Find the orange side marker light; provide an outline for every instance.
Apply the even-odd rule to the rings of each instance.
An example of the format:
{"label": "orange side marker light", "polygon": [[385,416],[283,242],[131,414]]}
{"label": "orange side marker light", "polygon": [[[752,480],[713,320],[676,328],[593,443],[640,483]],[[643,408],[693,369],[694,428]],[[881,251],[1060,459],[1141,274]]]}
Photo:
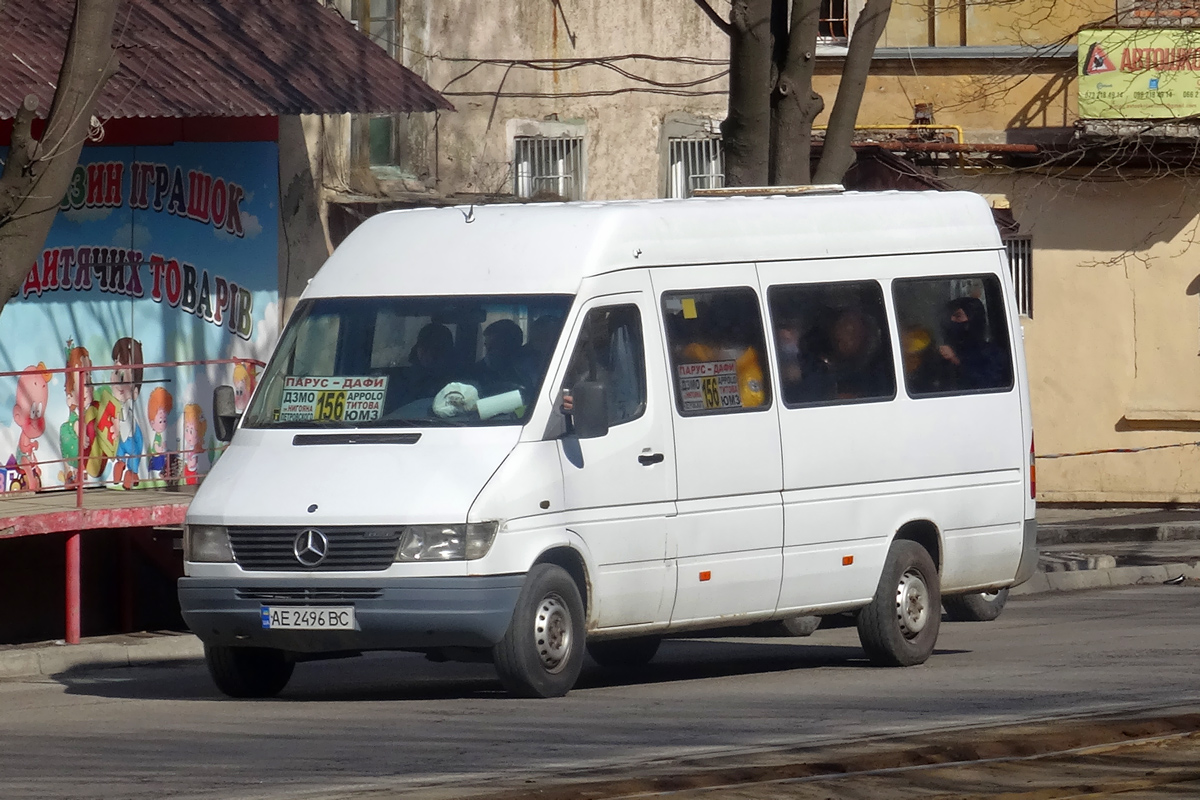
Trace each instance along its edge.
{"label": "orange side marker light", "polygon": [[854,555],[846,555],[848,556],[843,556],[842,561],[842,566],[848,566],[853,564],[854,560]]}
{"label": "orange side marker light", "polygon": [[711,571],[705,571],[699,572],[699,581],[704,582],[711,580]]}

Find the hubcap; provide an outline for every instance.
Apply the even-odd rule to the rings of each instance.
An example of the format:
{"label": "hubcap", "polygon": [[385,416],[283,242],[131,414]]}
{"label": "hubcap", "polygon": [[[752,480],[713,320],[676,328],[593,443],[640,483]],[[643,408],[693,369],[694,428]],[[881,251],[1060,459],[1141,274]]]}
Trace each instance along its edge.
{"label": "hubcap", "polygon": [[896,601],[897,617],[901,631],[906,639],[911,639],[920,634],[928,622],[930,611],[929,589],[920,573],[911,569],[903,574],[898,585]]}
{"label": "hubcap", "polygon": [[552,593],[543,598],[538,606],[534,622],[535,641],[542,666],[550,673],[557,673],[564,668],[572,646],[572,623],[570,611],[559,595]]}

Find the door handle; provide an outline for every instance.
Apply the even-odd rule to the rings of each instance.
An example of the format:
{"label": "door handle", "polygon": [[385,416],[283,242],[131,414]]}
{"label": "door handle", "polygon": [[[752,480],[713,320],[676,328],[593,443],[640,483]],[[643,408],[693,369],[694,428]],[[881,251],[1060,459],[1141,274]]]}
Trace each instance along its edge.
{"label": "door handle", "polygon": [[652,454],[643,454],[638,456],[639,463],[644,466],[648,466],[663,462],[665,456],[661,453],[654,453]]}

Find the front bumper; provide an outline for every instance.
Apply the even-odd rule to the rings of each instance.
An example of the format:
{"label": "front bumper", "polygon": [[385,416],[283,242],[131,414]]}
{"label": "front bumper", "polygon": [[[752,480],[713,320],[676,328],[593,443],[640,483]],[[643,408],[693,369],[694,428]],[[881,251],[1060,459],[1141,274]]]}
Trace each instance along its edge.
{"label": "front bumper", "polygon": [[[177,591],[184,619],[194,634],[208,645],[267,647],[302,653],[454,647],[491,647],[501,640],[509,625],[525,575],[495,576],[374,580],[359,577],[345,581],[315,581],[307,577],[237,578],[180,578]],[[326,631],[271,630],[262,628],[261,607],[266,606],[354,606],[356,630]]]}
{"label": "front bumper", "polygon": [[1024,533],[1022,554],[1013,586],[1023,584],[1032,577],[1037,569],[1039,554],[1037,546],[1037,524],[1036,519],[1026,519],[1024,525]]}

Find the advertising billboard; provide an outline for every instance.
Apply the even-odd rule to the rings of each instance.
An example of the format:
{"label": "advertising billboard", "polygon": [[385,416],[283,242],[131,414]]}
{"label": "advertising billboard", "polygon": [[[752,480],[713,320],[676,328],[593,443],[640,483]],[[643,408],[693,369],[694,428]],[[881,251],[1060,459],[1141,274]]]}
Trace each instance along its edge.
{"label": "advertising billboard", "polygon": [[[18,294],[0,313],[0,371],[21,371],[21,376],[0,379],[0,492],[105,484],[124,488],[196,482],[219,452],[212,434],[211,396],[215,384],[234,383],[240,405],[252,390],[256,376],[252,366],[230,364],[137,368],[132,365],[237,358],[266,360],[278,336],[278,153],[274,142],[85,147],[44,249]],[[90,369],[79,386],[72,375],[47,371],[67,367],[115,366],[122,371]]]}
{"label": "advertising billboard", "polygon": [[1200,31],[1187,29],[1145,28],[1082,31],[1079,36],[1078,108],[1081,119],[1169,119],[1200,114]]}

